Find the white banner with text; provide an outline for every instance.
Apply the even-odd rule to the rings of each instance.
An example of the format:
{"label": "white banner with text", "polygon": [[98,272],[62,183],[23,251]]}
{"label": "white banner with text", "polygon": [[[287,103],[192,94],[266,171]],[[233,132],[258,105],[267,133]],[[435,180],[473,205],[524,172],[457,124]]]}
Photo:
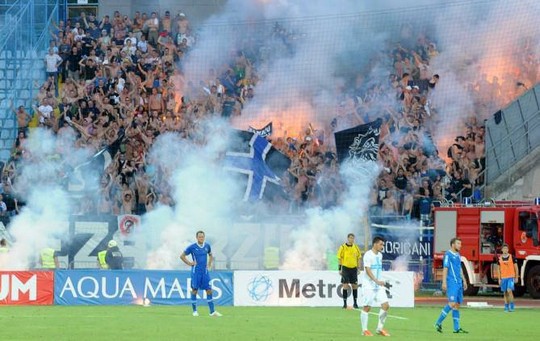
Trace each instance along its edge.
{"label": "white banner with text", "polygon": [[[234,306],[341,306],[343,302],[343,293],[340,274],[336,271],[234,271]],[[382,279],[387,282],[387,286],[380,289],[386,292],[391,307],[414,307],[414,287],[413,272],[393,272],[389,271],[382,274]],[[359,278],[358,303],[361,304],[361,275]],[[349,305],[352,305],[351,291],[349,291]]]}

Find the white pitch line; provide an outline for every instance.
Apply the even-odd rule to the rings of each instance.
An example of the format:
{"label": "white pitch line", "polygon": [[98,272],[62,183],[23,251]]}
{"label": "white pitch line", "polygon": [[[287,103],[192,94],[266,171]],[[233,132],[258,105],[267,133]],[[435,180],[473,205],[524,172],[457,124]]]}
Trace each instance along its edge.
{"label": "white pitch line", "polygon": [[[0,318],[15,318],[13,319],[20,318],[28,318],[35,319],[37,315],[0,315]],[[118,316],[94,315],[78,315],[76,316],[81,316],[85,318],[115,318]],[[73,315],[49,315],[50,318],[52,316],[57,317],[69,317]]]}
{"label": "white pitch line", "polygon": [[[389,315],[388,313],[387,317],[389,317],[401,320],[408,320],[408,318],[404,317],[402,317],[394,315]],[[378,316],[380,314],[378,313],[372,312],[368,313],[374,315]]]}

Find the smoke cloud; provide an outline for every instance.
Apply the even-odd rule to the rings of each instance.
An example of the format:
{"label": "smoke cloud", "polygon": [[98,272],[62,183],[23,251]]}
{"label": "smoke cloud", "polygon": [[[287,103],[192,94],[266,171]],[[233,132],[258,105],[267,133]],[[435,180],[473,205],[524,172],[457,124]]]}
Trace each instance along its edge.
{"label": "smoke cloud", "polygon": [[213,240],[226,239],[233,218],[238,214],[233,203],[241,197],[241,187],[223,168],[221,160],[232,142],[232,129],[221,119],[200,120],[195,133],[198,137],[192,140],[182,138],[177,134],[169,133],[159,137],[152,148],[150,155],[156,167],[164,170],[166,182],[172,188],[174,207],[161,206],[144,216],[140,237],[150,250],[146,267],[157,269],[166,269],[177,268],[180,264],[179,255],[187,245],[195,240],[195,231],[202,230]]}
{"label": "smoke cloud", "polygon": [[[37,128],[25,142],[25,151],[21,163],[22,173],[19,178],[15,189],[26,204],[21,210],[20,214],[14,217],[10,225],[10,234],[12,238],[12,244],[8,256],[2,259],[1,267],[7,269],[25,269],[38,265],[40,250],[47,247],[59,251],[62,239],[69,234],[69,216],[73,213],[72,198],[66,190],[64,175],[69,176],[70,165],[81,164],[90,157],[92,151],[85,149],[78,149],[73,146],[74,133],[68,129],[55,136],[48,130]],[[93,182],[97,186],[96,178],[81,179],[89,183]],[[67,263],[60,266],[66,267]]]}
{"label": "smoke cloud", "polygon": [[[294,136],[301,138],[309,123],[324,134],[324,140],[331,144],[333,139],[330,121],[338,115],[338,126],[344,129],[363,122],[364,117],[339,112],[336,108],[348,102],[342,95],[358,85],[365,88],[386,82],[388,75],[394,72],[388,51],[399,41],[411,50],[421,32],[437,43],[439,55],[431,60],[430,71],[440,74],[441,80],[429,99],[437,110],[435,135],[436,143],[444,148],[458,132],[448,128],[457,127],[477,112],[479,105],[489,112],[490,108],[482,102],[482,95],[487,97],[492,85],[477,88],[478,76],[485,72],[489,82],[505,68],[520,68],[515,52],[527,40],[537,49],[537,42],[530,39],[539,36],[531,9],[539,5],[531,1],[523,2],[518,5],[501,2],[474,2],[448,1],[435,5],[430,1],[418,1],[405,5],[400,1],[383,1],[359,4],[357,0],[340,1],[339,5],[325,1],[247,1],[234,0],[228,2],[223,11],[201,25],[196,45],[183,65],[187,87],[194,88],[225,73],[233,64],[247,60],[254,55],[259,56],[254,65],[246,65],[246,79],[255,86],[255,98],[244,105],[241,117],[233,117],[232,124],[235,128],[262,127],[271,121],[275,124],[274,137]],[[231,228],[237,220],[239,212],[232,204],[239,196],[241,185],[223,174],[220,161],[228,146],[228,128],[226,122],[211,119],[199,122],[193,142],[172,134],[160,136],[150,155],[155,164],[164,169],[167,182],[173,189],[174,208],[161,207],[145,216],[141,230],[147,243],[151,242],[147,266],[151,268],[178,268],[178,255],[186,244],[194,240],[195,231],[202,228],[212,240],[222,241],[234,238]],[[361,169],[345,166],[340,169],[345,189],[338,207],[326,210],[316,207],[305,210],[305,223],[288,232],[291,244],[284,256],[283,269],[325,269],[325,252],[334,248],[350,232],[355,232],[361,241],[364,236],[364,217],[367,211],[370,191],[380,168],[374,164]],[[369,120],[384,115],[384,108],[395,107],[395,99],[383,95],[370,104]],[[511,81],[516,82],[518,71]]]}
{"label": "smoke cloud", "polygon": [[[387,82],[387,77],[394,72],[388,52],[400,41],[414,47],[416,37],[422,32],[436,42],[439,55],[431,60],[429,68],[442,78],[429,100],[436,109],[434,138],[440,149],[448,145],[465,121],[476,114],[489,115],[494,108],[506,104],[524,90],[515,86],[519,81],[530,88],[538,79],[537,68],[531,69],[528,55],[538,56],[540,31],[535,14],[540,12],[539,3],[532,0],[516,2],[492,1],[445,1],[436,5],[426,0],[405,4],[401,1],[358,2],[354,0],[330,1],[251,1],[231,0],[222,12],[212,17],[199,29],[197,44],[183,65],[187,87],[198,88],[199,82],[216,78],[231,67],[232,63],[254,54],[261,57],[246,69],[246,78],[253,77],[255,98],[244,106],[242,115],[233,119],[232,124],[235,128],[261,127],[273,120],[276,137],[293,136],[301,138],[309,123],[322,132],[325,142],[331,144],[333,131],[329,121],[338,116],[338,127],[345,129],[363,122],[363,113],[338,112],[338,106],[348,107],[343,95],[357,85],[364,88]],[[240,197],[241,185],[223,173],[220,162],[229,144],[229,124],[219,119],[199,120],[194,136],[186,139],[174,134],[164,134],[158,138],[149,156],[153,164],[163,170],[164,184],[171,187],[173,207],[161,206],[144,216],[137,237],[149,250],[147,267],[164,269],[177,268],[180,263],[178,255],[187,243],[193,241],[197,230],[203,229],[212,240],[226,239],[232,236],[229,230],[238,215],[237,207],[231,204]],[[21,184],[33,184],[21,190],[28,205],[11,225],[14,242],[11,253],[20,263],[11,263],[18,267],[27,266],[40,249],[68,229],[62,222],[73,212],[67,192],[56,180],[64,171],[55,159],[47,159],[47,155],[60,154],[65,166],[79,164],[93,153],[73,147],[74,139],[69,133],[56,138],[39,128],[27,142],[30,156],[26,158]],[[306,223],[289,232],[292,245],[284,260],[283,269],[324,269],[324,253],[351,232],[363,237],[362,223],[368,204],[370,191],[379,169],[377,165],[367,165],[364,170],[341,168],[345,189],[338,207],[331,209],[311,208],[306,211]],[[385,114],[384,109],[395,107],[395,99],[384,95],[373,102],[367,118],[374,119]],[[501,89],[496,93],[493,76],[499,77]],[[97,187],[96,179],[84,179]],[[179,89],[184,95],[188,88]]]}
{"label": "smoke cloud", "polygon": [[380,170],[379,166],[374,162],[368,162],[362,167],[349,163],[343,163],[340,172],[346,183],[346,192],[342,204],[333,209],[325,210],[315,208],[306,210],[306,223],[291,232],[290,237],[293,241],[291,249],[285,254],[282,268],[286,270],[317,270],[326,268],[325,260],[327,251],[336,251],[335,245],[340,239],[344,241],[348,233],[354,232],[357,237],[357,243],[361,244],[365,235],[367,219],[368,199],[372,185]]}
{"label": "smoke cloud", "polygon": [[[540,29],[537,24],[537,16],[540,6],[537,1],[524,1],[510,4],[503,1],[495,1],[459,2],[436,13],[434,24],[434,33],[440,53],[433,61],[431,68],[441,75],[441,82],[432,98],[433,104],[437,107],[440,121],[434,134],[440,147],[447,148],[453,137],[461,133],[465,125],[474,117],[480,122],[515,99],[539,80],[536,67],[530,57],[540,46],[538,39]],[[516,85],[522,82],[526,87]]]}

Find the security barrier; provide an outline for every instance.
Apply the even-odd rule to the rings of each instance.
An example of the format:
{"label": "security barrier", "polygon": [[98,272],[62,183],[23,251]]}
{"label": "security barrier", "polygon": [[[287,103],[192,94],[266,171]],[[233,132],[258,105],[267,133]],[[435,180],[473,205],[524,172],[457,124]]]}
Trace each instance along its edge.
{"label": "security barrier", "polygon": [[[149,303],[160,305],[191,305],[191,280],[189,271],[141,270],[58,270],[56,271],[24,271],[0,272],[0,305],[141,305]],[[213,291],[213,298],[217,306],[317,306],[340,306],[342,302],[342,290],[339,274],[334,271],[235,271],[216,271],[211,274],[211,283]],[[382,277],[388,284],[380,289],[385,291],[391,305],[395,307],[414,307],[414,276],[412,272],[384,272]],[[206,304],[206,295],[204,290],[200,290],[197,297],[201,304]]]}
{"label": "security barrier", "polygon": [[[148,299],[152,304],[169,305],[184,305],[191,304],[190,292],[191,285],[190,272],[186,271],[131,270],[117,271],[93,271],[61,270],[55,272],[55,304],[60,305],[120,305],[143,304],[143,299]],[[232,272],[213,272],[211,282],[214,293],[213,298],[217,305],[224,306],[233,304],[233,297]],[[200,290],[197,298],[207,300],[204,290]]]}
{"label": "security barrier", "polygon": [[54,272],[50,271],[12,271],[8,272],[0,272],[0,305],[49,305],[53,304],[54,292]]}

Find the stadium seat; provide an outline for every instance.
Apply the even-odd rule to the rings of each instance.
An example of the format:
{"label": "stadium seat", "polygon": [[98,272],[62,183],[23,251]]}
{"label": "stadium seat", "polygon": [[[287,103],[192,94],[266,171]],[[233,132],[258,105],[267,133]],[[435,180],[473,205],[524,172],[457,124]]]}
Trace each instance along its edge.
{"label": "stadium seat", "polygon": [[5,149],[1,150],[0,151],[0,159],[4,160],[8,160],[10,156],[10,151]]}
{"label": "stadium seat", "polygon": [[15,127],[15,123],[14,120],[10,119],[6,119],[8,120],[4,120],[3,128],[10,129]]}
{"label": "stadium seat", "polygon": [[44,70],[40,69],[35,69],[34,68],[32,77],[35,79],[39,79],[41,80],[44,76]]}
{"label": "stadium seat", "polygon": [[17,76],[18,78],[25,79],[27,78],[29,74],[29,70],[22,69],[18,71]]}
{"label": "stadium seat", "polygon": [[31,95],[30,96],[30,91],[28,90],[21,90],[20,93],[20,98],[25,101],[30,99]]}

